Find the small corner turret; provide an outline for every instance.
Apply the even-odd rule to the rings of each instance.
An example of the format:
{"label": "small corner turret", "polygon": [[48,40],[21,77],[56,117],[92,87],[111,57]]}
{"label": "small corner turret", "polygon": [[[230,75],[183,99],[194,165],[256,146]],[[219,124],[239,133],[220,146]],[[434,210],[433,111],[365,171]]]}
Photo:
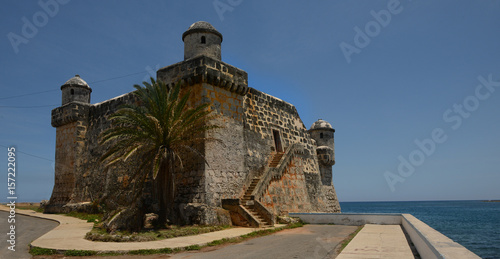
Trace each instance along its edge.
{"label": "small corner turret", "polygon": [[216,30],[210,23],[203,21],[199,21],[194,23],[183,33],[182,38],[184,42],[184,61],[202,55],[207,56],[213,58],[217,60],[221,60],[221,43],[223,38],[221,33]]}
{"label": "small corner turret", "polygon": [[76,76],[66,81],[66,83],[61,86],[62,96],[62,105],[72,102],[90,103],[90,97],[92,90],[86,82],[82,79],[81,79],[79,75],[74,75]]}
{"label": "small corner turret", "polygon": [[314,123],[309,130],[312,139],[316,140],[316,150],[323,184],[328,185],[332,185],[332,167],[335,163],[334,140],[334,133],[335,131],[331,125],[331,124],[324,120],[320,119]]}

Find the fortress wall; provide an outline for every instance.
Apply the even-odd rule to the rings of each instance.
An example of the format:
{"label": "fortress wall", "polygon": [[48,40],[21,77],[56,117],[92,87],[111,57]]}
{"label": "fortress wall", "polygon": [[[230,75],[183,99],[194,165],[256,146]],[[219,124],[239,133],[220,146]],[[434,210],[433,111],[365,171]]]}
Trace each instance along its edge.
{"label": "fortress wall", "polygon": [[267,190],[259,201],[276,215],[285,215],[289,212],[296,212],[313,211],[308,193],[307,186],[303,169],[302,158],[296,157],[291,161],[280,179],[272,180]]}
{"label": "fortress wall", "polygon": [[[301,143],[304,148],[304,154],[294,159],[290,166],[279,180],[273,180],[269,186],[261,201],[267,207],[277,213],[305,211],[339,212],[340,208],[333,185],[322,185],[317,155],[315,146],[295,107],[288,103],[277,98],[251,88],[245,99],[245,141],[247,149],[245,156],[246,167],[250,174],[257,174],[263,172],[266,166],[270,161],[272,153],[276,151],[274,141],[273,130],[279,130],[283,150],[295,143]],[[248,186],[250,182],[248,177],[244,185]]]}
{"label": "fortress wall", "polygon": [[57,162],[55,168],[55,184],[51,199],[51,204],[65,204],[69,202],[74,188],[75,179],[73,172],[75,161],[74,147],[75,147],[76,121],[57,128],[56,133],[56,160]]}
{"label": "fortress wall", "polygon": [[[92,200],[101,195],[106,195],[111,198],[110,202],[123,205],[128,203],[134,193],[120,192],[131,184],[130,177],[139,165],[141,159],[131,159],[124,163],[119,161],[114,165],[106,169],[103,163],[99,162],[101,157],[110,147],[110,144],[104,145],[100,144],[100,135],[106,130],[111,127],[111,122],[108,117],[115,112],[124,104],[132,104],[137,102],[137,97],[131,92],[95,105],[91,105],[88,119],[89,123],[89,129],[87,135],[86,148],[86,152],[80,159],[83,165],[80,183],[81,187],[77,189],[79,197],[83,200]],[[180,154],[183,159],[183,170],[177,169],[176,174],[176,203],[205,202],[205,189],[203,176],[204,168],[204,163],[203,159],[188,152]],[[151,203],[152,188],[151,182],[147,181],[145,188],[146,202]],[[124,193],[120,199],[115,199],[115,196],[120,193]],[[189,90],[197,90],[192,87]]]}
{"label": "fortress wall", "polygon": [[242,184],[246,177],[243,153],[244,147],[243,124],[243,102],[244,96],[227,90],[203,82],[201,92],[200,90],[202,103],[210,103],[209,110],[218,115],[210,123],[222,127],[207,133],[207,137],[218,140],[205,142],[205,158],[208,164],[205,168],[206,202],[209,206],[221,206],[221,199],[238,198],[243,187]]}
{"label": "fortress wall", "polygon": [[75,194],[78,181],[81,175],[80,168],[83,165],[79,159],[84,151],[85,141],[85,136],[87,128],[87,119],[89,105],[84,103],[75,102],[61,106],[52,110],[51,121],[52,126],[57,127],[56,132],[55,178],[55,183],[49,206],[47,208],[47,212],[58,213],[64,212],[62,206],[68,203],[79,201],[79,197]]}
{"label": "fortress wall", "polygon": [[80,158],[82,161],[82,176],[79,180],[80,188],[77,189],[78,195],[82,201],[89,201],[97,199],[105,195],[109,197],[107,202],[114,205],[125,203],[127,198],[120,200],[116,197],[119,191],[130,184],[130,180],[128,175],[132,173],[132,166],[129,164],[124,164],[119,162],[105,170],[105,165],[100,160],[101,156],[110,148],[110,144],[102,145],[100,142],[100,134],[111,127],[111,121],[108,117],[116,112],[123,104],[132,104],[136,101],[135,97],[132,93],[128,93],[97,104],[92,105],[89,110],[88,124],[89,124],[86,137],[86,153]]}
{"label": "fortress wall", "polygon": [[246,141],[249,142],[255,141],[265,143],[266,149],[258,149],[252,150],[250,146],[247,152],[253,154],[259,152],[266,155],[257,159],[249,158],[253,163],[248,163],[252,171],[266,163],[269,159],[269,154],[276,151],[274,143],[273,130],[279,130],[283,150],[295,143],[299,143],[303,144],[305,150],[303,167],[305,172],[318,172],[318,164],[315,158],[316,151],[308,132],[294,106],[277,98],[252,88],[250,90],[245,101],[245,129],[258,134],[248,133]]}

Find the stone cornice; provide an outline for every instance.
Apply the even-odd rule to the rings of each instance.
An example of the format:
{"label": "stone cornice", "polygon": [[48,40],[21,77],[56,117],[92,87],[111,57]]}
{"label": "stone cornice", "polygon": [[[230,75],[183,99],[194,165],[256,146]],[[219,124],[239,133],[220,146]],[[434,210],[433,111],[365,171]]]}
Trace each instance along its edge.
{"label": "stone cornice", "polygon": [[200,56],[162,68],[157,71],[157,79],[164,81],[167,85],[172,86],[180,81],[182,85],[192,85],[200,83],[205,83],[222,88],[241,95],[246,95],[249,89],[248,84],[248,76],[246,72],[240,69],[215,59],[205,56]]}
{"label": "stone cornice", "polygon": [[53,127],[57,127],[73,122],[77,121],[82,118],[88,115],[89,108],[91,104],[76,102],[72,102],[63,106],[56,108],[52,110],[51,119],[51,124]]}

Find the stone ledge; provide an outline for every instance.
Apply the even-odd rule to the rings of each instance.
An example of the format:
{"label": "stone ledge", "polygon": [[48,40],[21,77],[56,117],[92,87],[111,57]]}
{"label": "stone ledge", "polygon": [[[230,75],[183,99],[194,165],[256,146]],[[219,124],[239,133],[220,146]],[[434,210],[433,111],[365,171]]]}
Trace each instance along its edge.
{"label": "stone ledge", "polygon": [[402,225],[406,232],[407,232],[422,258],[481,258],[458,243],[432,228],[412,215],[410,214],[402,214]]}

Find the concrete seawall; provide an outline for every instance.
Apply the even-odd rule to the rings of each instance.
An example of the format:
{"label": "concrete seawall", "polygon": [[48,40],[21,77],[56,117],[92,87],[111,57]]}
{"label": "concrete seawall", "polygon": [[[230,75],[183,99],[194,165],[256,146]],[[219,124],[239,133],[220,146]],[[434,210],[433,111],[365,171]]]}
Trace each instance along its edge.
{"label": "concrete seawall", "polygon": [[290,217],[298,217],[305,222],[313,224],[327,224],[350,225],[379,224],[377,225],[400,225],[408,235],[411,241],[415,246],[421,258],[481,258],[461,245],[442,234],[410,214],[357,214],[339,213],[335,214],[329,213],[290,213]]}

